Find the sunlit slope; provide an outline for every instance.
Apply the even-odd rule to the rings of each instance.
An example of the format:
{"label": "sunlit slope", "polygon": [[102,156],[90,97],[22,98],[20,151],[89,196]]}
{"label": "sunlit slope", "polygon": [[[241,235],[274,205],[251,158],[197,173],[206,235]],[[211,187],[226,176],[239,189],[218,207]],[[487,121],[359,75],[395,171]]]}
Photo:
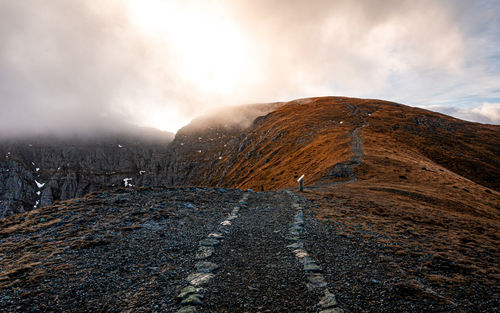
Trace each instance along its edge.
{"label": "sunlit slope", "polygon": [[500,141],[500,126],[466,122],[442,114],[385,101],[377,100],[335,97],[323,97],[297,100],[268,107],[269,112],[261,111],[251,124],[241,126],[230,123],[227,117],[221,121],[214,117],[193,123],[180,131],[172,145],[176,160],[170,165],[173,171],[185,171],[173,177],[180,177],[173,184],[193,184],[260,189],[263,184],[266,189],[273,189],[296,185],[296,179],[304,173],[306,185],[322,184],[348,180],[333,172],[335,164],[348,161],[353,155],[351,149],[351,134],[357,128],[361,128],[359,132],[364,153],[361,165],[354,168],[358,180],[375,180],[381,183],[409,182],[429,184],[434,179],[449,177],[470,181],[482,186],[498,190],[500,173],[499,153]]}

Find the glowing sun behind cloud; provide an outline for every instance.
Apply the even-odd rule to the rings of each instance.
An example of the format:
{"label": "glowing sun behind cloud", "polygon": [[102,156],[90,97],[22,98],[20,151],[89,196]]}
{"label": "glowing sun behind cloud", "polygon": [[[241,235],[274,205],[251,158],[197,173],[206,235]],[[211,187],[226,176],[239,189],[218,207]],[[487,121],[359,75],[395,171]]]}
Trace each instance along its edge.
{"label": "glowing sun behind cloud", "polygon": [[[127,0],[128,14],[131,21],[141,33],[164,45],[168,51],[168,61],[175,69],[177,76],[177,84],[190,87],[196,95],[213,99],[226,97],[231,95],[243,77],[248,78],[251,72],[249,52],[250,48],[241,30],[222,6],[210,1],[199,2],[195,3],[189,1],[135,0]],[[150,105],[151,109],[144,112],[143,123],[160,129],[174,131],[179,128],[179,124],[189,122],[184,118],[180,121],[180,112],[176,110],[155,109]]]}
{"label": "glowing sun behind cloud", "polygon": [[176,61],[179,78],[198,87],[200,92],[227,94],[237,85],[239,77],[248,71],[248,54],[249,48],[242,32],[223,8],[209,1],[193,3],[188,1],[169,1],[153,0],[149,1],[135,0],[128,0],[130,20],[147,35],[167,44]]}

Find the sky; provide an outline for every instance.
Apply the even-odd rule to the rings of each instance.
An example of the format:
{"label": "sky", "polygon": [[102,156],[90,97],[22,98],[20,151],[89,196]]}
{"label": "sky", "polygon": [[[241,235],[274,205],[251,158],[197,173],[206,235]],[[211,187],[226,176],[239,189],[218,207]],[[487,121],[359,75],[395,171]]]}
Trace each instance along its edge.
{"label": "sky", "polygon": [[321,96],[342,96],[383,99],[433,110],[471,121],[500,124],[500,1],[438,0],[367,0],[363,1],[335,0],[102,0],[98,1],[76,0],[0,0],[0,134],[88,131],[110,126],[121,127],[128,124],[152,127],[174,132],[197,116],[215,108],[231,105],[292,100],[297,98]]}

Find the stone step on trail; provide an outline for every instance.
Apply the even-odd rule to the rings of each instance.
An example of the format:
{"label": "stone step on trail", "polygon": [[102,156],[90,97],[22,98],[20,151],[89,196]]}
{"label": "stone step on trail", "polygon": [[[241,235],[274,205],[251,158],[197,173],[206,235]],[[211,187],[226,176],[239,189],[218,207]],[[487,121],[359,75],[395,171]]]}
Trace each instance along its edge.
{"label": "stone step on trail", "polygon": [[321,313],[343,313],[344,311],[339,305],[334,295],[328,288],[328,283],[322,274],[323,270],[316,260],[306,251],[301,237],[305,237],[305,225],[303,209],[298,203],[298,196],[289,191],[286,192],[293,198],[293,204],[292,206],[296,211],[294,219],[289,228],[289,234],[288,239],[294,242],[286,247],[293,249],[292,252],[303,266],[303,270],[306,275],[307,279],[306,285],[309,291],[313,291],[317,289],[323,289],[323,295],[317,305]]}
{"label": "stone step on trail", "polygon": [[[184,279],[190,284],[181,290],[177,297],[180,301],[181,306],[176,313],[195,313],[206,309],[199,309],[205,304],[203,298],[208,289],[198,287],[201,285],[208,285],[211,280],[215,277],[215,271],[219,269],[219,265],[206,260],[211,258],[216,251],[216,247],[220,245],[225,238],[224,234],[230,234],[231,221],[237,219],[240,206],[235,206],[231,212],[219,225],[218,229],[214,232],[209,233],[206,238],[199,241],[199,247],[194,259],[199,261],[195,263],[195,270]],[[249,195],[245,193],[239,203],[241,206],[245,206]]]}

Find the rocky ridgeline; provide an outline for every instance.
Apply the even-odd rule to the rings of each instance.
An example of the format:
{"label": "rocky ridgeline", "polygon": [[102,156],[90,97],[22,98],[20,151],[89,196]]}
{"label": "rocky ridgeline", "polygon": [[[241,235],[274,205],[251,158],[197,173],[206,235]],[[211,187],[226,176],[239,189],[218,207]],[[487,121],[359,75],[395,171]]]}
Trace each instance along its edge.
{"label": "rocky ridgeline", "polygon": [[172,134],[153,130],[135,134],[128,130],[124,134],[87,138],[64,138],[46,137],[0,140],[0,218],[16,213],[51,204],[55,201],[81,197],[90,192],[117,187],[147,186],[216,185],[224,170],[231,162],[228,156],[237,157],[234,153],[245,136],[245,129],[251,126],[256,117],[263,115],[281,104],[273,103],[268,104],[244,106],[200,118],[180,130],[174,138]]}

